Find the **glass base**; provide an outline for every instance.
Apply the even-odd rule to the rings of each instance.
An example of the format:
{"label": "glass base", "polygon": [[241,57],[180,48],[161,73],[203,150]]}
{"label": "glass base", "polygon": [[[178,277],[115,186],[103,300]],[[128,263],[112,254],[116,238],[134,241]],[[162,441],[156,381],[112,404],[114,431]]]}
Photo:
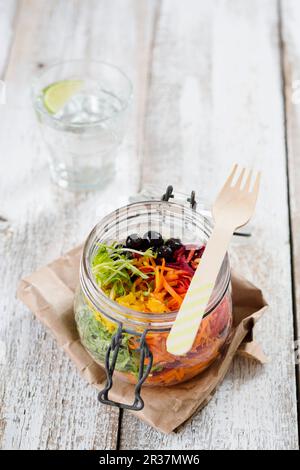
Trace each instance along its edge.
{"label": "glass base", "polygon": [[53,183],[64,189],[75,192],[78,191],[86,191],[95,190],[107,185],[109,183],[114,179],[116,172],[115,165],[112,163],[101,168],[95,168],[87,167],[75,172],[64,168],[55,168],[51,165],[51,178]]}

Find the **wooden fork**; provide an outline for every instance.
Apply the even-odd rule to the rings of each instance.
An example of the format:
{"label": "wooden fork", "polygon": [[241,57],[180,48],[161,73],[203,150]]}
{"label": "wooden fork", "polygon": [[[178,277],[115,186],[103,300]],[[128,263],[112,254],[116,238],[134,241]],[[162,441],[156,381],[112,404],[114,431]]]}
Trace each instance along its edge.
{"label": "wooden fork", "polygon": [[251,190],[252,171],[249,172],[244,185],[242,185],[246,169],[241,170],[235,184],[233,184],[234,177],[238,174],[238,165],[235,165],[231,173],[217,197],[212,212],[215,224],[212,234],[208,241],[204,252],[198,267],[195,273],[167,340],[167,348],[168,352],[174,355],[185,355],[192,347],[216,281],[220,269],[234,231],[248,222],[254,212],[260,184],[260,173],[256,174],[253,187]]}

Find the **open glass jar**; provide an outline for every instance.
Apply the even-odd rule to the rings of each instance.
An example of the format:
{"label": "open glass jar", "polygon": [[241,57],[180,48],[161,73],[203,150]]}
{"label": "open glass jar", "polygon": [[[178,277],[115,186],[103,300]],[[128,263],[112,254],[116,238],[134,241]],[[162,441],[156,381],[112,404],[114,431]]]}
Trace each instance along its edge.
{"label": "open glass jar", "polygon": [[[134,203],[117,210],[104,218],[90,233],[84,247],[80,270],[80,286],[76,294],[75,307],[76,322],[82,343],[97,363],[106,368],[108,380],[105,394],[98,398],[104,402],[109,402],[107,394],[112,385],[112,375],[114,374],[128,382],[136,384],[137,395],[143,382],[147,385],[164,386],[174,385],[188,380],[203,371],[219,357],[230,333],[232,322],[232,307],[230,285],[230,271],[228,254],[224,259],[215,287],[200,327],[192,350],[184,356],[174,356],[166,351],[166,339],[178,312],[173,312],[154,314],[139,312],[123,306],[110,299],[97,285],[92,273],[91,262],[97,250],[98,242],[109,244],[114,241],[124,242],[130,233],[144,233],[149,230],[159,231],[164,238],[179,237],[183,243],[202,245],[206,243],[212,229],[212,221],[203,213],[181,203],[158,200],[149,201]],[[143,407],[140,402],[136,409]]]}

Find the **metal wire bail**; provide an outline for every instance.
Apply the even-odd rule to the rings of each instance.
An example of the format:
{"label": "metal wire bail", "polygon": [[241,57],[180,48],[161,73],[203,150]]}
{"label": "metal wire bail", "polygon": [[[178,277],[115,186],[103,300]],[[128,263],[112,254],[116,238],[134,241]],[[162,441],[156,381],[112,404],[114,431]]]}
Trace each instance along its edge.
{"label": "metal wire bail", "polygon": [[[126,409],[138,411],[144,408],[144,402],[140,394],[142,386],[149,374],[151,370],[153,362],[153,356],[147,344],[146,339],[147,330],[145,330],[141,336],[139,347],[137,350],[140,354],[140,360],[138,376],[138,381],[135,387],[134,395],[135,395],[134,401],[132,405],[118,402],[116,402],[108,398],[108,394],[113,386],[113,376],[119,351],[122,341],[124,331],[122,323],[119,323],[117,332],[112,338],[106,354],[105,365],[105,369],[107,377],[106,387],[98,394],[98,399],[101,403]],[[148,360],[147,364],[144,363]]]}

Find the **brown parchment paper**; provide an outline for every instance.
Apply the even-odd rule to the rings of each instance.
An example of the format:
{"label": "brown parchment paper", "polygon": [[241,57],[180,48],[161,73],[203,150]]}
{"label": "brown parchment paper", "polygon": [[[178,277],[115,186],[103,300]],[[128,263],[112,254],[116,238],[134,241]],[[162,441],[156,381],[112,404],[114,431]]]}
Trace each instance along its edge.
{"label": "brown parchment paper", "polygon": [[[253,340],[253,327],[263,313],[267,306],[261,291],[245,279],[233,272],[232,277],[232,290],[234,310],[234,327],[231,340],[222,358],[216,361],[208,370],[186,383],[170,387],[143,387],[142,396],[145,402],[144,410],[135,413],[140,418],[157,429],[166,433],[170,433],[184,423],[197,411],[204,407],[212,397],[218,385],[223,379],[229,368],[233,358],[236,353],[263,363],[268,361],[259,345]],[[74,320],[73,305],[74,293],[79,281],[79,266],[82,247],[77,247],[64,256],[45,266],[21,281],[18,290],[18,297],[52,333],[60,346],[64,349],[76,366],[83,378],[98,389],[102,389],[106,378],[105,371],[91,357],[81,344]],[[133,386],[115,378],[113,388],[110,393],[110,397],[114,400],[129,403],[133,402]],[[95,396],[95,407],[98,405]]]}

